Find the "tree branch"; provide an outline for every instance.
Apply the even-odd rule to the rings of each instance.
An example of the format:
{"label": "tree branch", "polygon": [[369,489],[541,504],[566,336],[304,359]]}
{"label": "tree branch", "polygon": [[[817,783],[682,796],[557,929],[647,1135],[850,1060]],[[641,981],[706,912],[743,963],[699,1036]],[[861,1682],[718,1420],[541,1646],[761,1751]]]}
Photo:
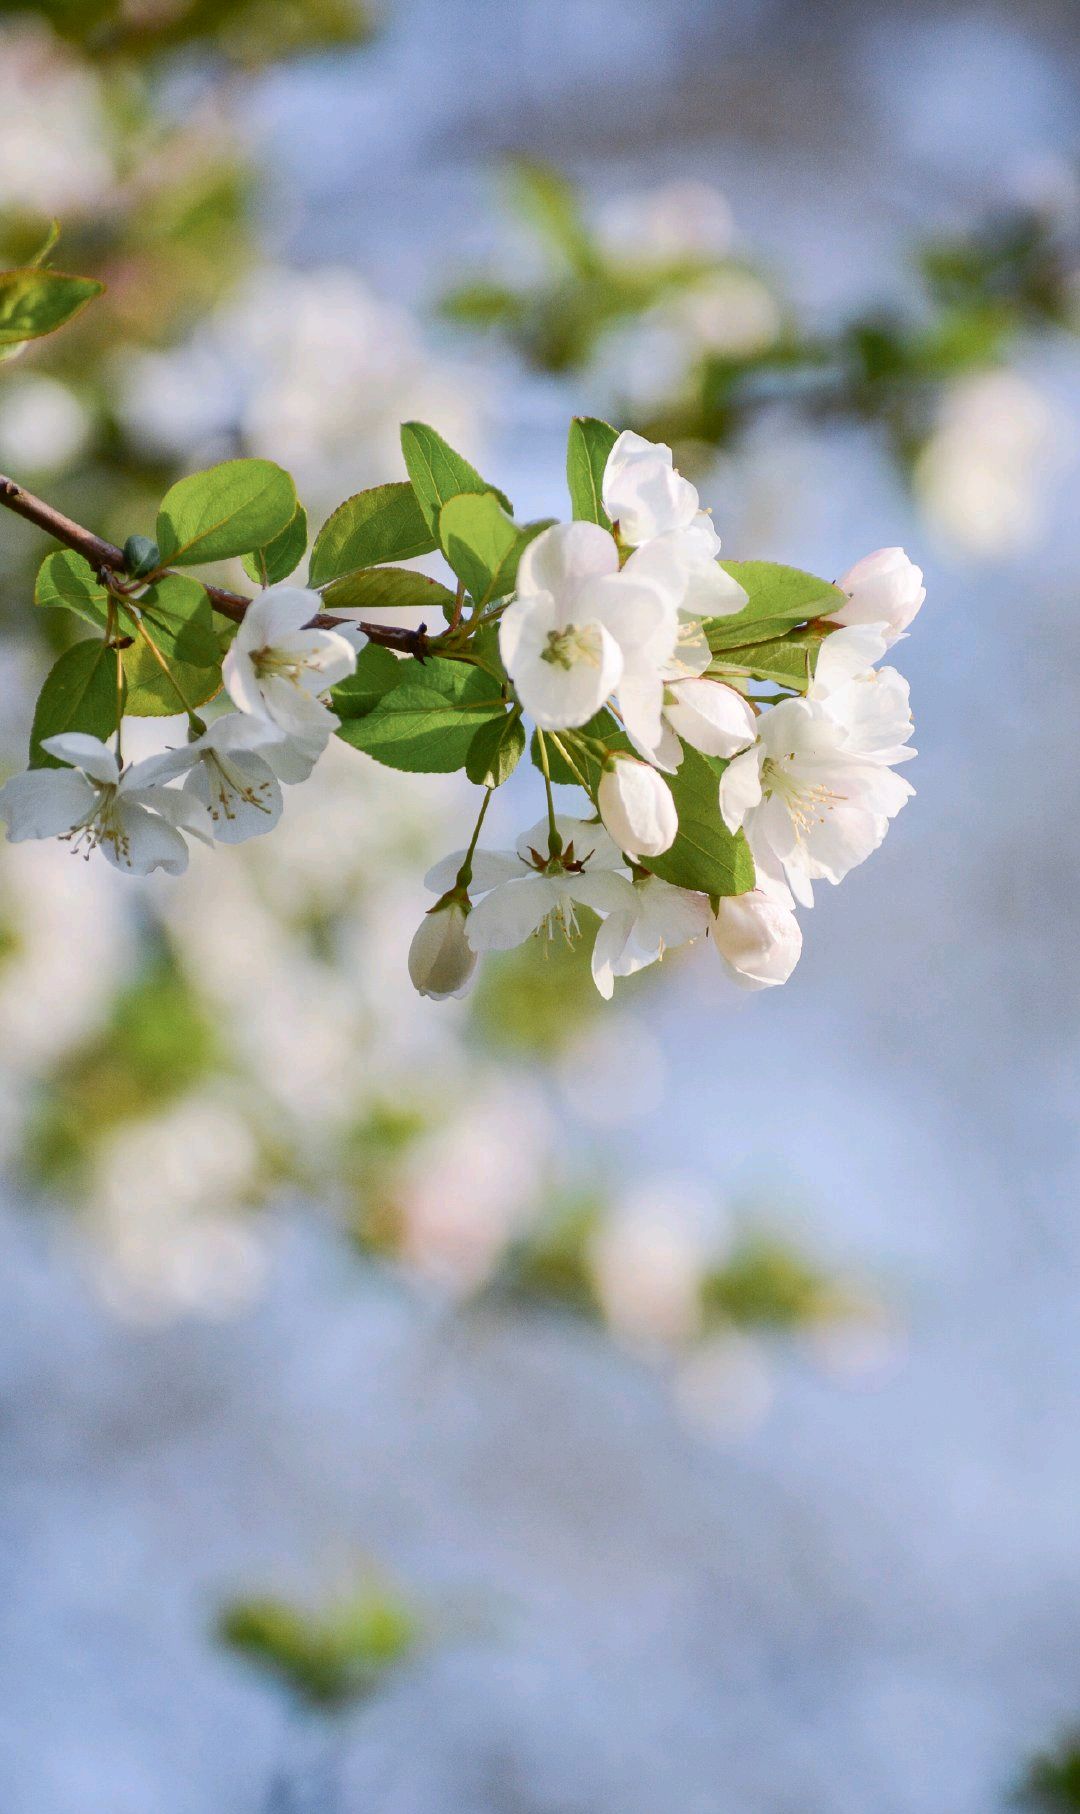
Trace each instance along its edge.
{"label": "tree branch", "polygon": [[[86,560],[96,574],[107,572],[124,575],[126,567],[123,551],[75,522],[4,475],[0,474],[0,504],[35,525]],[[333,628],[340,625],[356,627],[374,643],[422,658],[429,652],[426,625],[416,629],[363,622],[319,612],[310,621],[308,628]],[[251,602],[247,596],[201,581],[214,610],[235,622],[241,622]]]}

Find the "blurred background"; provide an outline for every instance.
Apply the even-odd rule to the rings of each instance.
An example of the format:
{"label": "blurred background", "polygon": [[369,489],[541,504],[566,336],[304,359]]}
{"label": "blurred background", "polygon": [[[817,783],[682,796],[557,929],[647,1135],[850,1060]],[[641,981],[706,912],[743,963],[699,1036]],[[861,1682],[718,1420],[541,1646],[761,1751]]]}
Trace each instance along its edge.
{"label": "blurred background", "polygon": [[[929,600],[900,656],[917,712],[917,797],[877,856],[807,917],[804,960],[785,990],[741,998],[706,947],[635,980],[604,1010],[578,956],[532,948],[491,964],[469,1002],[420,1002],[404,969],[427,862],[461,841],[471,807],[460,778],[400,776],[336,745],[274,835],[140,886],[49,846],[0,846],[0,1802],[5,1814],[659,1814],[968,1814],[1080,1807],[1080,1263],[1075,879],[1080,261],[1077,11],[1067,4],[595,0],[386,0],[366,15],[350,0],[56,0],[0,10],[0,256],[18,265],[60,218],[59,267],[106,278],[106,297],[0,372],[0,466],[115,540],[150,526],[160,489],[181,471],[246,451],[289,465],[315,524],[347,493],[402,473],[397,424],[421,415],[508,490],[522,518],[562,513],[567,417],[590,412],[669,440],[713,508],[728,556],[784,559],[829,577],[875,546],[901,542],[925,569]],[[30,603],[44,538],[9,520],[0,530],[0,760],[21,766],[37,683],[71,628]],[[502,844],[540,810],[522,773],[494,800],[489,841]]]}

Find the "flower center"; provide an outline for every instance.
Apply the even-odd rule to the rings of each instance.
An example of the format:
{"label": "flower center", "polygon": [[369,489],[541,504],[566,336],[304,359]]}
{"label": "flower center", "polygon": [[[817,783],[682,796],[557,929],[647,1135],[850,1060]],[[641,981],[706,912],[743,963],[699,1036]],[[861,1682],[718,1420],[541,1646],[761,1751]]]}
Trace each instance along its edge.
{"label": "flower center", "polygon": [[275,677],[284,679],[296,685],[302,684],[302,677],[310,665],[303,657],[272,646],[253,652],[251,660],[257,678],[262,679]]}
{"label": "flower center", "polygon": [[[798,838],[801,842],[816,825],[824,825],[831,810],[847,797],[822,783],[809,783],[771,757],[763,762],[761,772],[762,791],[766,798],[775,794],[782,798],[790,816]],[[795,761],[795,753],[791,752],[787,760]]]}
{"label": "flower center", "polygon": [[116,785],[90,780],[98,798],[85,819],[63,836],[61,841],[70,842],[73,854],[82,854],[87,861],[93,850],[104,845],[112,846],[117,862],[131,867],[130,840],[123,826],[118,809],[118,790]]}
{"label": "flower center", "polygon": [[578,664],[583,663],[596,667],[600,665],[599,639],[594,628],[570,625],[562,630],[548,631],[546,646],[541,652],[541,660],[568,671]]}
{"label": "flower center", "polygon": [[214,822],[236,820],[238,805],[249,805],[269,815],[273,812],[273,784],[269,776],[264,780],[253,781],[227,762],[217,752],[211,751],[207,755],[209,786],[208,810]]}

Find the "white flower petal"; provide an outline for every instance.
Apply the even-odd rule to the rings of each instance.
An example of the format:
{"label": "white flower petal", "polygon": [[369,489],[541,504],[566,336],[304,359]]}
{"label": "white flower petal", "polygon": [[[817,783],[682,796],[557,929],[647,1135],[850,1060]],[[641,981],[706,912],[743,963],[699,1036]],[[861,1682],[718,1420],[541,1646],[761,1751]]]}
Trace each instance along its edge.
{"label": "white flower petal", "polygon": [[82,770],[93,779],[105,785],[115,785],[119,777],[119,766],[115,754],[99,739],[86,733],[70,732],[56,735],[43,740],[42,748],[60,760]]}
{"label": "white flower petal", "polygon": [[697,678],[670,683],[665,710],[665,718],[682,740],[707,755],[730,758],[754,743],[757,733],[757,718],[747,701],[732,688],[720,682]]}
{"label": "white flower petal", "polygon": [[118,815],[124,841],[119,844],[111,839],[102,839],[100,847],[107,860],[115,867],[125,872],[143,876],[159,868],[174,876],[184,872],[188,864],[188,850],[182,834],[156,812],[141,804],[118,797]]}
{"label": "white flower petal", "polygon": [[472,949],[478,953],[494,950],[507,950],[521,944],[539,928],[550,913],[558,908],[561,893],[550,878],[531,875],[502,884],[491,891],[471,910],[466,923],[466,936]]}
{"label": "white flower petal", "polygon": [[760,804],[762,797],[759,754],[755,747],[731,760],[720,780],[719,797],[721,814],[728,829],[734,833],[740,829],[748,813]]}
{"label": "white flower petal", "polygon": [[522,554],[517,575],[517,594],[519,598],[546,593],[568,608],[583,584],[602,575],[618,573],[619,564],[618,550],[610,533],[596,524],[579,521],[553,525],[533,539]]}
{"label": "white flower petal", "polygon": [[97,799],[96,791],[88,780],[75,770],[39,769],[15,775],[0,790],[0,817],[7,821],[9,842],[63,836],[84,820],[93,809]]}

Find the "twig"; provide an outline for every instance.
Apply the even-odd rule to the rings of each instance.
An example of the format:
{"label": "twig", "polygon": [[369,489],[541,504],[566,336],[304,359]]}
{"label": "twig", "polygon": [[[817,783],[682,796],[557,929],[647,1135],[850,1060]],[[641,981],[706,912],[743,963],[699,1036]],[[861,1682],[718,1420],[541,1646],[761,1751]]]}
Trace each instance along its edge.
{"label": "twig", "polygon": [[[6,476],[0,474],[0,504],[30,522],[85,559],[96,574],[122,574],[127,570],[123,551],[80,525]],[[373,643],[422,658],[428,653],[428,638],[425,624],[415,629],[363,622],[354,625],[354,620],[325,613],[316,613],[309,622],[309,628],[334,628],[341,625],[355,626]],[[235,622],[241,622],[251,602],[248,597],[202,581],[213,610]]]}

